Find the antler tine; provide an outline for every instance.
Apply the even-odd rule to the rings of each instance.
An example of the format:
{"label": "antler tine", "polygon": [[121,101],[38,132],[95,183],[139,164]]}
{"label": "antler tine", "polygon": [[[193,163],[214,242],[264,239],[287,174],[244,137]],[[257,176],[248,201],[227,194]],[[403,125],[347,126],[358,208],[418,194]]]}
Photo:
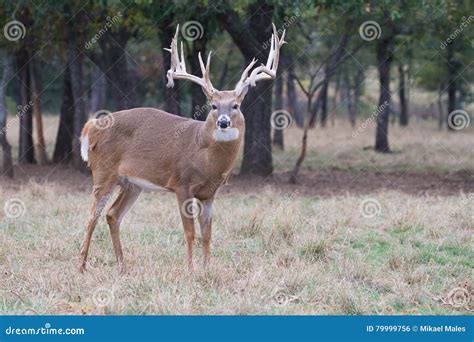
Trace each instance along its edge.
{"label": "antler tine", "polygon": [[202,58],[200,50],[198,53],[198,58],[201,70],[202,75],[204,76],[206,73],[206,67],[205,69],[204,64]]}
{"label": "antler tine", "polygon": [[282,34],[281,38],[279,38],[279,44],[280,48],[283,44],[288,43],[283,39],[285,38],[286,30],[284,30]]}
{"label": "antler tine", "polygon": [[167,72],[167,87],[174,87],[174,79],[186,79],[200,85],[208,98],[210,98],[215,91],[210,80],[209,72],[210,68],[210,59],[211,55],[210,53],[205,67],[199,52],[199,61],[203,75],[201,78],[187,73],[184,53],[184,49],[183,42],[180,42],[181,51],[178,51],[178,46],[179,24],[174,37],[172,40],[170,48],[164,48],[171,53],[171,64],[170,68]]}
{"label": "antler tine", "polygon": [[185,73],[187,72],[186,69],[186,65],[184,55],[184,51],[183,42],[180,42],[181,54],[181,56],[179,64],[181,71]]}
{"label": "antler tine", "polygon": [[241,88],[244,87],[245,82],[247,79],[249,75],[249,72],[256,63],[257,61],[257,59],[253,58],[252,60],[243,72],[240,79],[235,88],[236,93],[237,92],[240,92]]}
{"label": "antler tine", "polygon": [[275,39],[277,39],[274,34],[272,34],[271,39],[271,44],[269,54],[266,65],[266,67],[270,69],[273,65],[274,55]]}
{"label": "antler tine", "polygon": [[284,38],[286,31],[284,30],[282,34],[281,39],[278,35],[275,24],[272,24],[273,33],[270,40],[270,49],[268,57],[266,64],[262,64],[256,68],[248,76],[248,73],[255,63],[256,62],[255,58],[245,70],[239,82],[236,86],[235,91],[240,94],[244,88],[250,86],[254,87],[258,81],[268,79],[274,79],[276,76],[276,72],[278,67],[279,61],[280,50],[281,46],[285,43]]}
{"label": "antler tine", "polygon": [[174,85],[173,74],[173,70],[177,70],[180,66],[180,62],[178,57],[177,46],[177,41],[179,30],[179,26],[178,24],[175,35],[173,38],[171,43],[170,48],[164,48],[164,50],[169,51],[171,54],[171,58],[170,62],[171,66],[167,73],[167,87],[173,87]]}
{"label": "antler tine", "polygon": [[198,56],[199,60],[202,73],[203,73],[204,76],[205,73],[209,73],[210,67],[210,63],[212,51],[210,51],[207,58],[206,65],[204,68],[204,64],[202,59],[201,54],[199,51]]}
{"label": "antler tine", "polygon": [[213,93],[215,90],[210,79],[210,64],[212,51],[210,51],[207,58],[206,65],[205,67],[204,64],[200,51],[198,54],[198,57],[202,74],[203,79],[208,87]]}

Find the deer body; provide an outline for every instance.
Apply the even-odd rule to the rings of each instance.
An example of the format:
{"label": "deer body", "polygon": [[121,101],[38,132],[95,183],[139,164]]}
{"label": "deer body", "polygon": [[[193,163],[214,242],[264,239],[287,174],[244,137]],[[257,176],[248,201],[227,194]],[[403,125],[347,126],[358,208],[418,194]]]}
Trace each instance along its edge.
{"label": "deer body", "polygon": [[[151,108],[137,108],[113,113],[104,118],[110,123],[104,126],[99,119],[91,119],[84,126],[81,137],[81,155],[92,171],[94,199],[81,252],[81,272],[85,269],[92,235],[98,220],[113,190],[119,186],[119,195],[106,214],[115,254],[122,273],[124,269],[123,256],[119,232],[120,225],[124,216],[143,190],[163,190],[175,193],[179,206],[186,239],[188,267],[192,268],[193,243],[195,236],[194,218],[198,218],[201,232],[204,265],[209,262],[212,219],[212,207],[215,195],[220,186],[226,182],[238,156],[240,145],[245,132],[245,121],[240,109],[240,105],[250,87],[258,81],[275,77],[278,64],[279,49],[284,42],[284,32],[280,40],[273,25],[272,44],[267,64],[256,68],[250,74],[250,69],[255,65],[256,59],[247,67],[235,89],[231,91],[221,91],[214,89],[209,78],[210,54],[205,67],[199,54],[202,78],[187,74],[183,51],[178,55],[177,42],[179,27],[171,45],[171,68],[168,72],[168,86],[173,86],[173,79],[187,79],[201,85],[211,105],[211,109],[206,120],[202,122],[184,118]],[[200,200],[199,211],[195,214],[194,199]]]}
{"label": "deer body", "polygon": [[[201,200],[205,200],[213,196],[233,167],[238,154],[244,130],[244,122],[241,123],[238,136],[232,140],[215,140],[215,125],[211,120],[203,122],[184,118],[151,108],[137,108],[111,114],[113,124],[104,130],[94,126],[94,119],[87,123],[84,129],[83,138],[87,136],[89,148],[87,160],[92,171],[94,179],[102,179],[115,176],[118,182],[124,183],[128,181],[146,190],[153,190],[152,184],[174,193],[184,187],[189,189],[191,195]],[[141,187],[140,180],[144,181]],[[186,134],[186,139],[181,138]],[[150,184],[148,189],[146,183]]]}

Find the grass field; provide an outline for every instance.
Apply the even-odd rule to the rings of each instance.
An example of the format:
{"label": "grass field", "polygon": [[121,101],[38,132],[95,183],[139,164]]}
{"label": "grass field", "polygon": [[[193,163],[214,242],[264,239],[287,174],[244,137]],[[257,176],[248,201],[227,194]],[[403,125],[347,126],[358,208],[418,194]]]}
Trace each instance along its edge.
{"label": "grass field", "polygon": [[[196,271],[191,275],[186,270],[184,238],[175,198],[170,194],[148,193],[141,196],[122,224],[122,239],[128,270],[125,276],[119,276],[106,223],[102,218],[94,234],[88,271],[84,275],[78,272],[80,247],[90,204],[90,178],[65,167],[17,167],[15,181],[1,178],[0,204],[5,207],[0,213],[0,314],[367,314],[471,314],[474,307],[474,254],[473,243],[474,221],[474,159],[472,130],[450,133],[437,131],[434,124],[413,122],[409,130],[391,126],[391,148],[397,153],[381,155],[363,147],[372,145],[373,133],[372,125],[354,139],[350,126],[338,121],[336,126],[312,131],[309,139],[310,151],[298,185],[287,185],[287,173],[295,161],[301,131],[295,128],[285,131],[286,151],[274,153],[275,176],[268,179],[234,177],[216,199],[211,266],[207,271],[200,268],[200,249],[196,248]],[[56,119],[47,116],[45,125],[51,151],[56,129]]]}

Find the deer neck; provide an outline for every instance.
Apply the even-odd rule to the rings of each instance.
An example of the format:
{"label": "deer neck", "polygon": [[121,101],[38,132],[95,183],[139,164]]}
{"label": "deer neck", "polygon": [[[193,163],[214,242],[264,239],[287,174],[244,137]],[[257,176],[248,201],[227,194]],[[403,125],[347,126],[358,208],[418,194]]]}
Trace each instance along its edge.
{"label": "deer neck", "polygon": [[233,167],[237,158],[245,129],[244,125],[240,125],[236,127],[232,127],[225,131],[217,129],[215,123],[211,120],[207,120],[202,127],[201,125],[201,136],[203,141],[207,159],[215,168],[217,173],[225,173],[230,171]]}

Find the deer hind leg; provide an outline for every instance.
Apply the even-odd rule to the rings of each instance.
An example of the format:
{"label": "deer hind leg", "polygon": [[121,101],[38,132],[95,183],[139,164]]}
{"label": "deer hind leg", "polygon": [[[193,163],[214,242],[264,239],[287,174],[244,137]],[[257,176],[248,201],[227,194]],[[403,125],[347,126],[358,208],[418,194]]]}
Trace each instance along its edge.
{"label": "deer hind leg", "polygon": [[195,227],[194,220],[195,214],[193,211],[193,207],[192,203],[193,197],[186,192],[182,193],[177,192],[177,198],[181,217],[184,229],[185,236],[187,247],[187,262],[189,271],[192,272],[193,270],[193,245],[195,237]]}
{"label": "deer hind leg", "polygon": [[203,201],[203,207],[200,213],[199,219],[201,234],[202,244],[203,258],[203,262],[204,268],[208,266],[210,258],[210,248],[212,229],[212,207],[214,199],[210,197],[210,199]]}
{"label": "deer hind leg", "polygon": [[112,241],[115,254],[119,267],[120,274],[125,274],[125,266],[123,260],[122,248],[120,238],[120,225],[123,218],[134,203],[138,198],[141,192],[141,188],[131,185],[120,186],[120,194],[116,200],[109,209],[106,215],[107,222],[109,226]]}
{"label": "deer hind leg", "polygon": [[88,254],[91,240],[93,232],[96,226],[98,220],[103,210],[106,205],[112,191],[116,183],[115,179],[104,183],[101,185],[95,185],[93,190],[94,198],[86,231],[85,239],[84,240],[81,251],[81,262],[80,271],[83,272],[85,271]]}

